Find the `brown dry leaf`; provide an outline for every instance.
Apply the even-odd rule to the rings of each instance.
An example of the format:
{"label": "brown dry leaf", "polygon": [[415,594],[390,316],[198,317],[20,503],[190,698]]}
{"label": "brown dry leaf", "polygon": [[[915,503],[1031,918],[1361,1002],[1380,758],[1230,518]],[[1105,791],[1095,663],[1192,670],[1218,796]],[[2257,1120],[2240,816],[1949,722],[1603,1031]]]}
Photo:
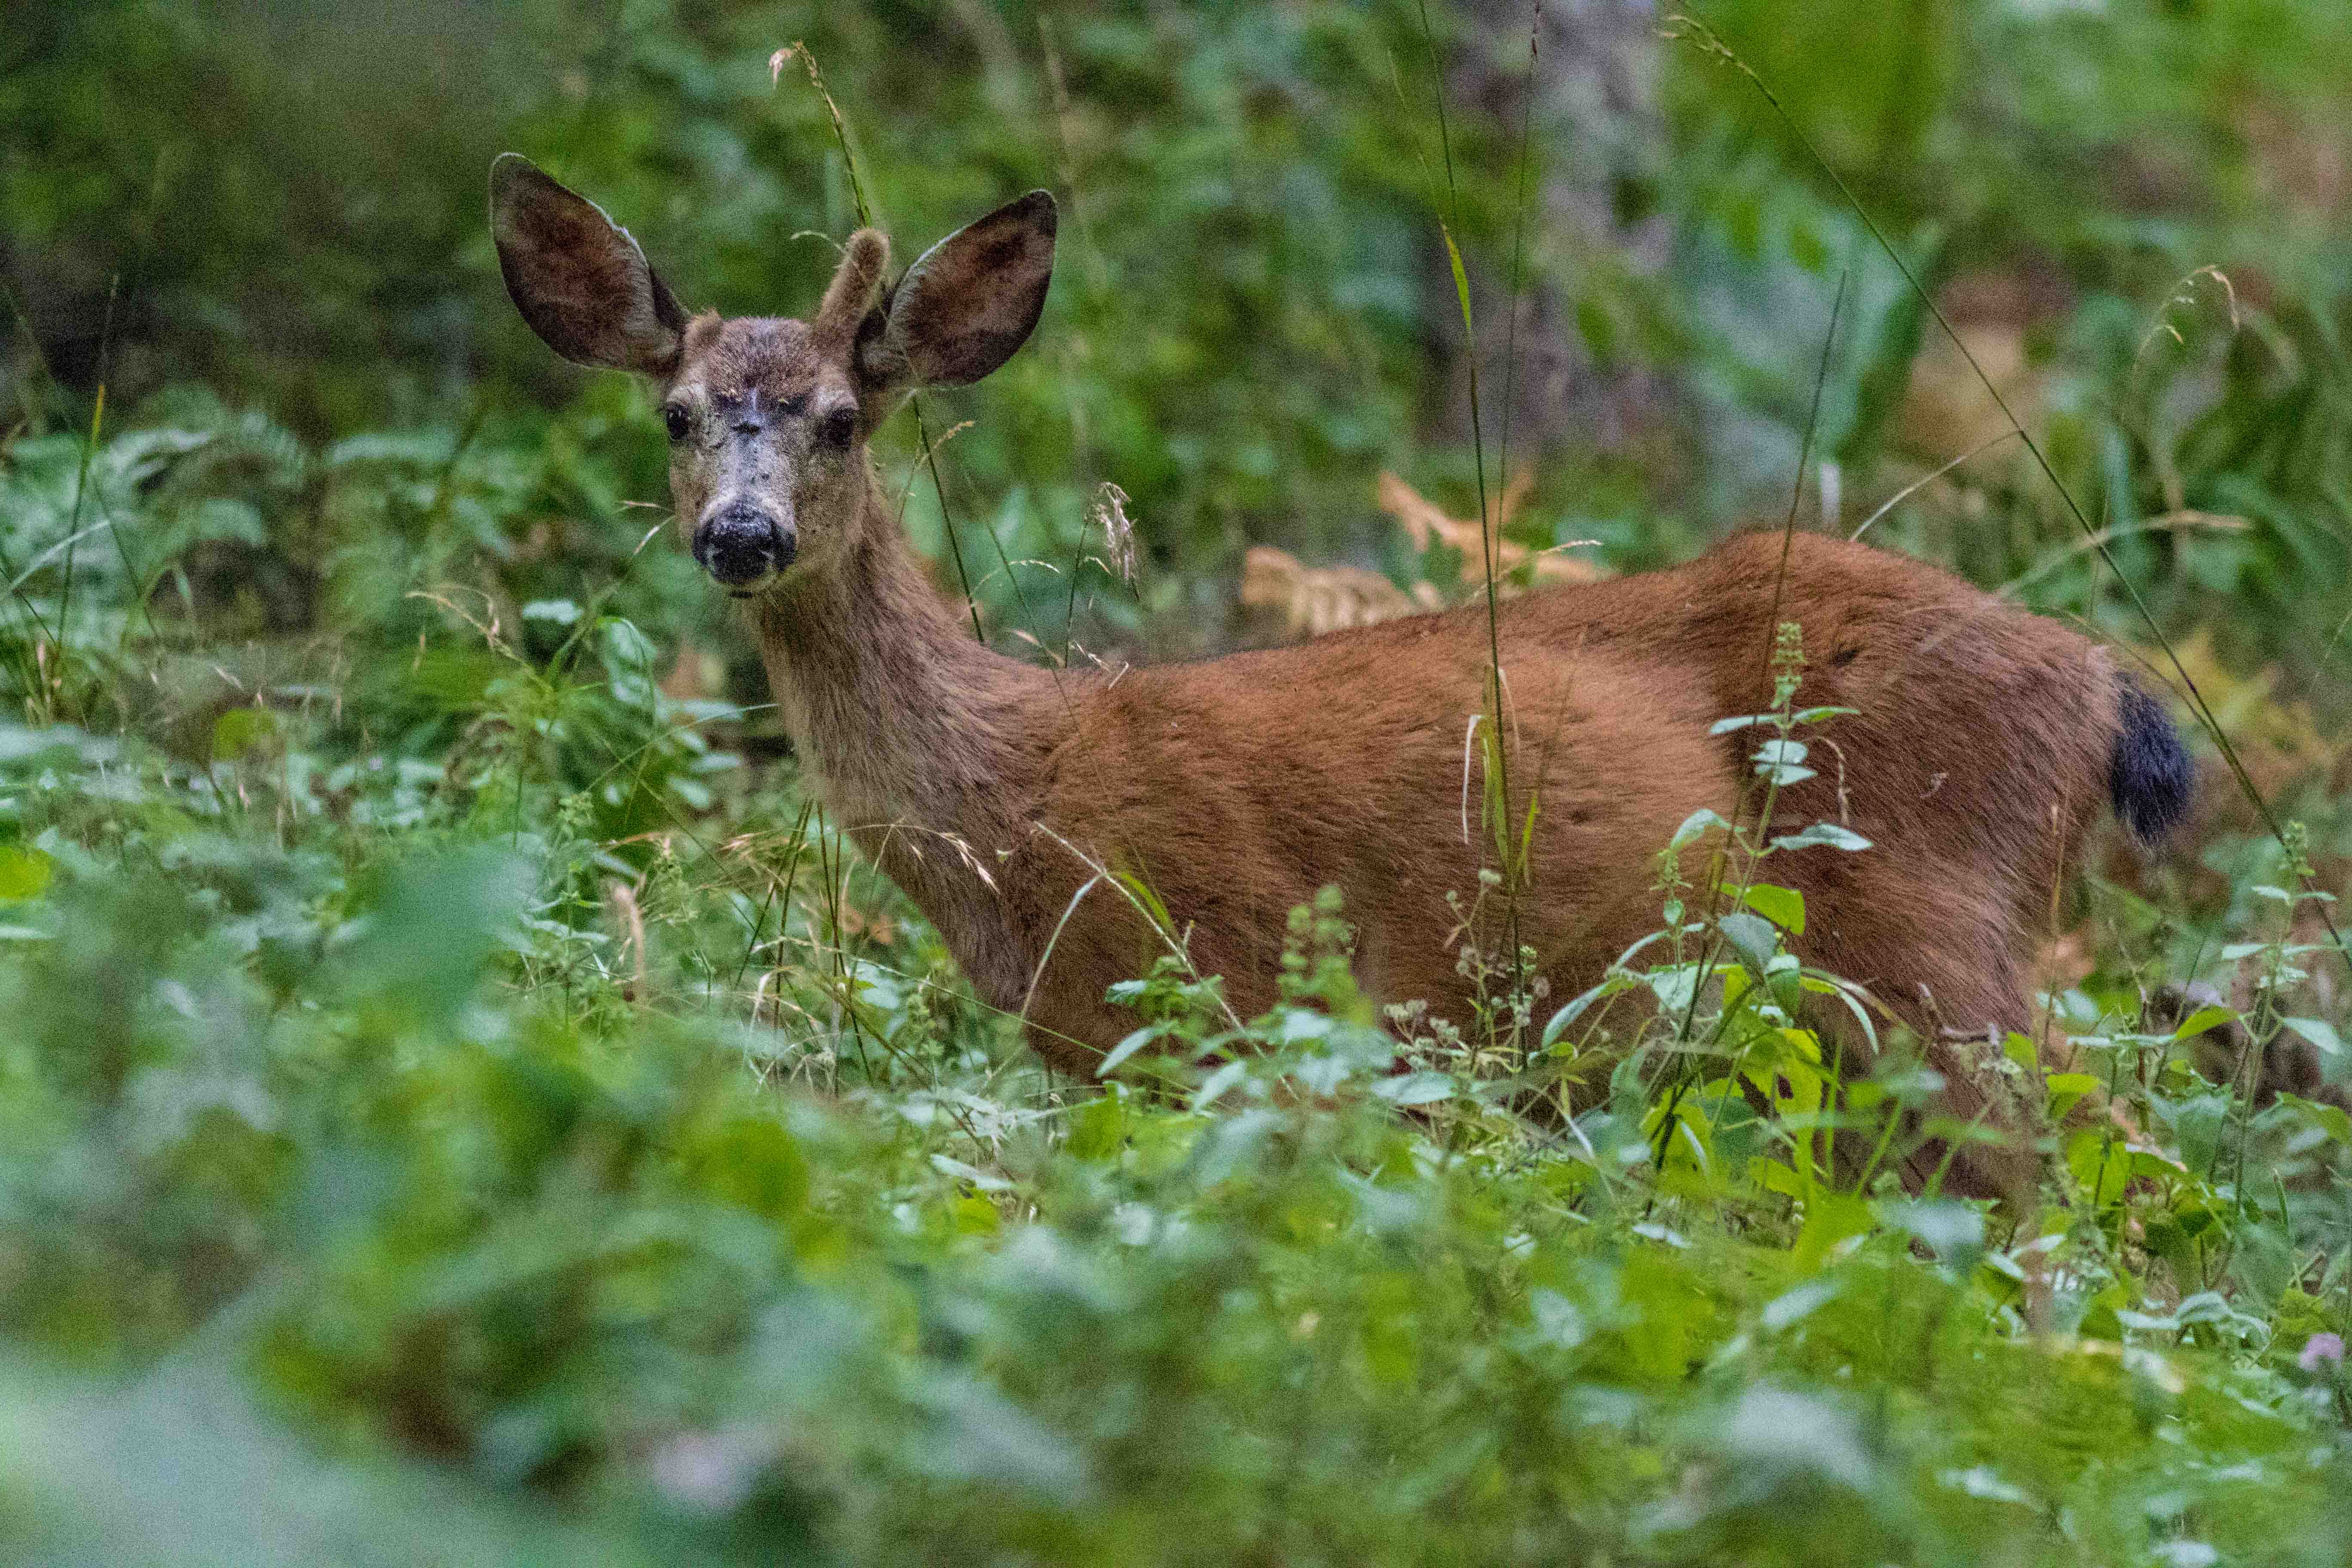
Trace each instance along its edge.
{"label": "brown dry leaf", "polygon": [[1245,554],[1240,595],[1244,606],[1281,614],[1290,637],[1310,637],[1352,626],[1366,626],[1440,607],[1435,591],[1423,583],[1410,595],[1378,573],[1352,566],[1308,567],[1286,552],[1271,546],[1255,546]]}
{"label": "brown dry leaf", "polygon": [[[1244,606],[1280,614],[1290,637],[1309,637],[1443,608],[1446,601],[1435,585],[1424,581],[1402,590],[1381,573],[1353,566],[1308,567],[1288,552],[1271,546],[1256,546],[1245,554],[1240,597]],[[1484,558],[1477,523],[1451,517],[1392,472],[1381,473],[1378,489],[1379,505],[1402,526],[1418,552],[1443,544],[1462,552],[1475,573],[1483,573]],[[1610,574],[1603,566],[1552,550],[1538,552],[1503,538],[1497,540],[1498,594],[1507,597],[1525,590],[1512,576],[1523,571],[1535,586],[1595,582]],[[1505,524],[1532,489],[1532,476],[1524,470],[1508,483],[1500,500],[1499,515]]]}
{"label": "brown dry leaf", "polygon": [[[1452,518],[1392,472],[1383,471],[1379,479],[1378,504],[1403,527],[1418,550],[1425,551],[1439,543],[1458,551],[1472,569],[1483,573],[1485,557],[1477,521]],[[1554,551],[1535,552],[1499,535],[1533,487],[1532,473],[1523,469],[1507,483],[1499,502],[1495,556],[1497,577],[1516,572],[1533,557],[1532,579],[1536,585],[1595,582],[1608,575],[1605,567]]]}
{"label": "brown dry leaf", "polygon": [[845,901],[838,908],[838,929],[846,939],[863,937],[879,945],[889,946],[896,939],[896,924],[889,916],[873,914]]}

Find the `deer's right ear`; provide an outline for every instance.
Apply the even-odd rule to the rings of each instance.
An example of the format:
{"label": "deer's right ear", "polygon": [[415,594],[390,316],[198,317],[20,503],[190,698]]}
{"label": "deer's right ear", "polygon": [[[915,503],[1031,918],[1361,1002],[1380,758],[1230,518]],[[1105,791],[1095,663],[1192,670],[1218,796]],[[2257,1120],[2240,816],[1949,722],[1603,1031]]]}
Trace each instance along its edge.
{"label": "deer's right ear", "polygon": [[506,153],[494,161],[490,174],[492,230],[507,289],[524,320],[558,354],[584,366],[629,370],[664,378],[677,369],[688,318],[631,236],[593,204],[556,182],[521,155]]}

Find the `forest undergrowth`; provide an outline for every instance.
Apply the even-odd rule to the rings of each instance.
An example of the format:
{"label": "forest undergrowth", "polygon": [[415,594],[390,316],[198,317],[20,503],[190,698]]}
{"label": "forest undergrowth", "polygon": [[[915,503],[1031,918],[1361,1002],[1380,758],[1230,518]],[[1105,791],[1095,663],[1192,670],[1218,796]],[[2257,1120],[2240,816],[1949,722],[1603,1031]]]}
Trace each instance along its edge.
{"label": "forest undergrowth", "polygon": [[[942,404],[880,451],[890,494],[997,645],[1069,664],[1289,633],[1638,570],[1759,514],[1943,559],[2200,695],[2204,808],[2180,842],[2145,855],[2105,828],[2051,903],[2032,1027],[1998,1044],[2018,1126],[1940,1118],[1936,1075],[1857,986],[1798,961],[1808,911],[1775,866],[1876,848],[1834,822],[1777,837],[1703,812],[1654,853],[1657,932],[1578,996],[1546,994],[1494,931],[1539,792],[1466,741],[1462,811],[1493,847],[1488,879],[1456,890],[1474,1016],[1379,1007],[1357,987],[1337,894],[1292,914],[1277,1006],[1240,1019],[1182,947],[1113,990],[1137,1026],[1090,1079],[1049,1074],[960,977],[937,933],[815,809],[748,660],[667,531],[651,408],[614,384],[424,398],[425,356],[376,405],[335,355],[264,364],[257,333],[220,331],[213,386],[157,374],[108,402],[114,305],[79,368],[15,292],[0,504],[0,1549],[24,1562],[2330,1563],[2352,1558],[2352,1141],[2338,906],[2352,855],[2340,612],[2311,585],[2347,580],[2351,287],[2323,245],[2258,279],[2210,263],[2246,229],[2167,227],[2063,193],[2066,174],[1935,75],[1993,182],[1946,231],[1843,184],[1841,118],[1864,87],[1773,79],[1809,163],[1727,104],[1749,87],[1685,33],[1662,89],[1678,160],[1612,197],[1677,234],[1664,284],[1525,241],[1528,121],[1467,109],[1444,149],[1420,76],[1467,24],[1398,5],[1336,16],[1038,22],[1034,83],[992,55],[970,69],[819,33],[838,105],[722,22],[624,28],[510,124],[602,161],[651,217],[677,168],[717,194],[775,136],[803,154],[805,191],[752,183],[698,216],[723,256],[698,282],[776,282],[749,245],[787,206],[845,230],[869,195],[928,214],[1018,167],[1071,196],[1067,261],[1037,345],[973,406]],[[1414,437],[1428,340],[1576,333],[1595,376],[1664,365],[1738,500],[1591,451],[1526,479],[1471,368],[1467,439]],[[2023,123],[2134,149],[2173,133],[2128,116],[2138,69],[2179,105],[2238,83],[2067,17],[1953,23],[1951,58],[1998,58]],[[1738,716],[1759,797],[1833,755],[1841,713],[1808,705],[1802,626],[1778,644],[1773,710]],[[2040,1182],[2000,1205],[1896,1179],[1917,1150],[2028,1141]],[[2071,268],[2063,310],[1954,326],[1968,365],[1937,367],[1939,300],[2025,295]],[[929,68],[950,139],[932,156],[870,107]],[[1251,551],[1276,629],[1227,613],[1231,571],[1259,528],[1332,566]],[[2017,403],[2007,427],[1903,434],[1981,381]],[[2096,126],[2015,40],[2113,72]],[[21,171],[0,237],[28,255],[62,195]],[[1961,166],[1890,90],[1877,126],[1926,171]],[[2258,80],[2304,68],[2210,20],[2198,43]],[[1574,266],[1601,279],[1547,318],[1520,306]],[[1823,1008],[1880,1039],[1868,1063],[1823,1042]],[[89,39],[57,56],[68,87],[118,70]],[[1013,148],[1003,104],[1034,89],[1037,145]],[[406,297],[381,283],[332,297],[352,321]],[[2260,170],[2213,196],[2261,207]]]}

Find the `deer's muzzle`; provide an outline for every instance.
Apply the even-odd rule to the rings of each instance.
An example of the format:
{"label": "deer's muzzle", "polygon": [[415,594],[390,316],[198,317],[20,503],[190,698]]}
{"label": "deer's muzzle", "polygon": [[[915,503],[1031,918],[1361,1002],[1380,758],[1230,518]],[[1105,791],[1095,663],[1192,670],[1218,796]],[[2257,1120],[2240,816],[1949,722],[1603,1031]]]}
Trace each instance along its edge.
{"label": "deer's muzzle", "polygon": [[717,582],[730,588],[747,587],[790,565],[796,552],[796,530],[762,509],[745,502],[734,502],[708,515],[697,529],[692,544],[694,557]]}

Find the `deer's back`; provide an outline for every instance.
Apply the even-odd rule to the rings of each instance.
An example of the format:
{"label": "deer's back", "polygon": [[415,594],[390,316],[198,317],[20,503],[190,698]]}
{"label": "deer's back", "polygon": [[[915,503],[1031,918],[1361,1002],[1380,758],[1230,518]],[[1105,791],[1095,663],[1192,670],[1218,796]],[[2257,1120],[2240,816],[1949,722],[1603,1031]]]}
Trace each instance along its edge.
{"label": "deer's back", "polygon": [[[1814,535],[1796,535],[1776,609],[1782,538],[1766,532],[1738,537],[1684,567],[1522,599],[1505,628],[1514,643],[1610,648],[1634,661],[1677,668],[1706,689],[1706,705],[1718,717],[1760,712],[1771,700],[1768,658],[1775,619],[1801,626],[1805,663],[1798,703],[1854,709],[1811,731],[1818,777],[1782,795],[1783,816],[1850,820],[1932,879],[1977,874],[2046,903],[2060,839],[2077,842],[2105,801],[2108,769],[2119,722],[2116,679],[2106,653],[2079,633],[1910,558]],[[1722,738],[1727,754],[1752,752],[1756,735],[1743,731]]]}
{"label": "deer's back", "polygon": [[[1483,810],[1487,624],[1480,606],[1190,665],[1139,669],[1063,701],[1068,728],[1030,816],[1055,831],[1024,846],[1011,884],[1032,952],[1054,951],[1031,1016],[1100,1048],[1133,1023],[1100,1000],[1110,981],[1141,973],[1163,947],[1116,889],[1097,882],[1083,919],[1061,920],[1094,865],[1136,876],[1165,905],[1202,973],[1220,973],[1244,1013],[1271,1000],[1287,911],[1331,882],[1345,889],[1366,984],[1385,1000],[1425,999],[1459,1015],[1458,925],[1499,856]],[[1839,821],[1874,843],[1866,855],[1815,847],[1777,857],[1768,874],[1807,895],[1809,956],[1914,1005],[1923,989],[1963,1014],[2003,1007],[2022,990],[2022,927],[2096,807],[2114,728],[2112,674],[2088,640],[1927,566],[1864,548],[1800,535],[1776,616],[1802,625],[1807,664],[1799,702],[1856,709],[1810,731],[1816,777],[1780,792],[1776,827]],[[1700,805],[1729,813],[1761,731],[1709,732],[1716,719],[1765,710],[1780,536],[1759,534],[1670,571],[1531,595],[1506,605],[1498,629],[1507,690],[1514,814],[1538,801],[1520,925],[1556,988],[1587,984],[1659,921],[1654,855]]]}
{"label": "deer's back", "polygon": [[[1290,647],[1132,671],[1081,700],[1035,815],[1055,833],[1023,849],[1035,895],[1023,920],[1033,932],[1053,927],[1087,874],[1060,840],[1090,847],[1106,868],[1139,875],[1190,938],[1190,954],[1202,973],[1220,973],[1244,1015],[1272,1000],[1287,912],[1329,883],[1344,889],[1363,982],[1381,1000],[1427,999],[1458,1016],[1455,927],[1483,896],[1479,870],[1500,860],[1484,805],[1487,629],[1483,616],[1457,613],[1397,621]],[[1549,964],[1584,973],[1654,928],[1658,913],[1649,861],[1684,819],[1703,805],[1727,810],[1736,784],[1708,731],[1710,700],[1692,668],[1517,636],[1505,650],[1514,800],[1539,799],[1520,934]],[[1103,985],[1144,969],[1160,947],[1112,889],[1096,887],[1089,919],[1063,924],[1041,1003],[1046,1027],[1087,1037],[1133,1021],[1099,1006]],[[1502,925],[1491,905],[1485,912],[1491,941]]]}

